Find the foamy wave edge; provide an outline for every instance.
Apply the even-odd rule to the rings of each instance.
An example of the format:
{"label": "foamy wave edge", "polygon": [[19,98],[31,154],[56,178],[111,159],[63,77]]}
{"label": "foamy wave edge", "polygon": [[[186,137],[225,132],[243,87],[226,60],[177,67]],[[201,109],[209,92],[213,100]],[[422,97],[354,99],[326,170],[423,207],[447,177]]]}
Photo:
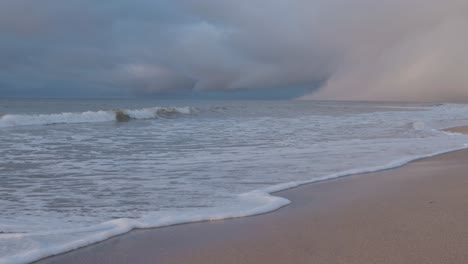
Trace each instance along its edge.
{"label": "foamy wave edge", "polygon": [[[468,149],[468,144],[459,147],[424,155],[415,155],[392,161],[384,165],[343,171],[311,180],[290,182],[273,186],[238,195],[236,202],[221,208],[196,209],[181,211],[169,211],[152,213],[138,219],[131,219],[125,218],[108,221],[94,226],[72,230],[61,230],[30,233],[0,234],[0,243],[7,240],[16,241],[14,245],[47,245],[1,258],[0,263],[28,263],[52,256],[64,253],[97,243],[118,235],[124,234],[134,229],[142,229],[163,227],[180,224],[238,218],[273,212],[291,203],[288,199],[271,194],[308,184],[359,174],[375,172],[400,167],[413,161],[459,150]],[[70,236],[74,237],[64,244],[63,238]],[[50,241],[52,236],[56,241]]]}
{"label": "foamy wave edge", "polygon": [[172,117],[176,115],[188,115],[199,112],[198,108],[188,107],[151,107],[149,108],[135,109],[87,111],[85,112],[70,112],[47,114],[6,114],[0,115],[0,128],[10,127],[61,124],[92,123],[119,121],[128,121],[132,119],[141,119],[164,118]]}

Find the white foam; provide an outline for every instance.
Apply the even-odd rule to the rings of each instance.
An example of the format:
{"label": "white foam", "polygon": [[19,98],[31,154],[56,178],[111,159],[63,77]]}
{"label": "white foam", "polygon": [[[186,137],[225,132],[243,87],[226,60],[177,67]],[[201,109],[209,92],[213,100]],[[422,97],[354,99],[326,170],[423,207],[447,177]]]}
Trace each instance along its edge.
{"label": "white foam", "polygon": [[413,125],[413,129],[416,130],[424,130],[426,128],[426,124],[424,122],[420,121],[416,122],[414,122]]}
{"label": "white foam", "polygon": [[[73,112],[69,112],[49,114],[33,114],[29,115],[21,114],[6,114],[0,117],[0,128],[5,127],[29,126],[59,124],[92,123],[116,121],[116,111],[108,110],[101,110],[99,111]],[[160,117],[161,113],[182,114],[187,115],[192,113],[193,109],[189,107],[153,107],[149,108],[128,110],[118,110],[127,115],[133,119],[148,119]]]}
{"label": "white foam", "polygon": [[150,108],[146,108],[133,110],[125,110],[124,113],[135,119],[148,119],[152,118],[161,117],[165,115],[163,114],[183,114],[187,115],[192,113],[192,108],[190,107],[154,107]]}
{"label": "white foam", "polygon": [[[121,158],[118,163],[110,162],[116,169],[129,168],[128,161],[145,169],[134,174],[143,177],[145,173],[152,177],[166,174],[167,169],[179,168],[189,171],[201,171],[206,168],[218,182],[220,172],[234,170],[235,174],[247,171],[250,177],[231,177],[232,182],[242,185],[242,181],[262,182],[264,187],[270,182],[287,182],[238,195],[236,200],[229,199],[222,200],[222,195],[204,196],[198,199],[227,201],[218,203],[216,207],[175,211],[162,211],[145,214],[141,217],[133,219],[123,218],[96,224],[110,218],[109,212],[100,207],[98,211],[107,217],[84,223],[82,218],[73,218],[67,226],[60,225],[62,215],[53,216],[41,210],[41,205],[30,207],[41,213],[16,223],[14,217],[9,221],[1,223],[4,231],[32,231],[28,233],[0,234],[0,263],[25,263],[86,246],[129,231],[136,228],[153,228],[185,223],[241,217],[270,212],[288,204],[288,200],[271,194],[279,191],[310,183],[343,177],[354,174],[371,172],[398,167],[417,159],[429,157],[447,152],[468,148],[468,136],[431,129],[457,124],[466,124],[466,107],[446,105],[425,111],[400,113],[396,111],[358,114],[343,117],[321,116],[278,119],[270,117],[246,119],[239,123],[231,122],[206,126],[181,124],[185,130],[210,143],[204,145],[196,152],[188,152],[172,158],[162,151],[148,152],[130,152],[133,159]],[[91,134],[76,135],[72,131],[64,136],[59,134],[49,138],[32,133],[26,137],[32,144],[23,143],[25,137],[18,133],[11,133],[8,137],[15,149],[21,149],[21,155],[31,155],[30,159],[36,159],[42,153],[30,153],[33,149],[41,150],[43,145],[72,140],[83,143],[87,150],[92,145],[108,144],[104,149],[111,151],[124,149],[131,145],[120,145],[124,140],[115,140],[115,135],[106,133],[104,137],[100,136],[90,143],[86,142]],[[115,121],[115,111],[94,111],[83,117],[88,112],[45,115],[17,115],[6,119],[0,118],[0,126],[8,126],[79,122],[94,122]],[[45,160],[53,160],[45,168],[59,175],[63,172],[77,171],[82,174],[109,169],[105,159],[82,163],[71,161],[58,162],[54,155]],[[121,110],[132,119],[142,119],[162,117],[169,117],[173,114],[186,114],[195,112],[192,108],[155,108]],[[226,128],[224,140],[234,139],[228,150],[213,149],[211,137],[204,137],[207,128],[220,130]],[[161,142],[166,142],[165,129],[154,125],[154,129],[137,130],[135,134],[162,135]],[[268,142],[268,148],[252,139],[252,132],[262,140],[267,136],[272,135],[279,138]],[[240,144],[238,140],[246,136],[250,136],[248,143],[259,143],[256,145]],[[174,147],[160,144],[156,141],[147,141],[144,145]],[[183,184],[191,189],[201,188],[188,181]],[[181,127],[176,125],[168,133],[173,136]],[[24,230],[23,225],[36,226],[38,222],[45,225]],[[312,133],[323,133],[316,136],[316,142],[310,142]],[[110,183],[97,177],[96,181],[102,185]],[[226,192],[232,193],[239,189],[233,187]],[[240,192],[254,188],[247,185]],[[290,132],[280,136],[277,131]],[[49,231],[58,226],[63,230]],[[33,198],[29,205],[41,199]],[[158,160],[162,162],[156,166],[151,166]],[[160,169],[160,174],[155,173],[154,168]],[[182,188],[173,192],[179,195]],[[144,208],[137,213],[150,211]],[[174,201],[174,207],[181,205]],[[129,137],[130,144],[135,138]],[[122,184],[129,184],[125,179]],[[162,187],[167,182],[161,181]],[[317,157],[328,157],[324,160]],[[343,138],[345,132],[349,136]],[[212,185],[208,185],[209,192]]]}
{"label": "white foam", "polygon": [[468,143],[460,147],[437,152],[431,154],[410,156],[390,162],[384,165],[364,168],[354,169],[332,174],[306,181],[299,181],[280,184],[239,195],[237,199],[232,204],[218,208],[197,209],[180,211],[163,211],[150,214],[138,219],[117,219],[109,221],[90,227],[65,230],[0,235],[0,256],[0,263],[29,263],[50,256],[70,251],[102,241],[115,236],[123,234],[138,228],[150,228],[170,226],[178,224],[244,217],[271,212],[291,203],[288,199],[272,195],[272,193],[320,181],[328,180],[355,174],[374,172],[399,167],[417,159],[426,158],[445,153],[468,148]]}

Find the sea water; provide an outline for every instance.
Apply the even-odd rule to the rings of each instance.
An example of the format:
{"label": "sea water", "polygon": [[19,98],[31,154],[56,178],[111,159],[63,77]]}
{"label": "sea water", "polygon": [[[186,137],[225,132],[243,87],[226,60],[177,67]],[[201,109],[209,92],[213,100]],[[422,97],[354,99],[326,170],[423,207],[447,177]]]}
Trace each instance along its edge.
{"label": "sea water", "polygon": [[189,222],[247,216],[271,211],[288,204],[288,200],[275,196],[272,192],[304,184],[348,175],[400,166],[412,160],[467,147],[468,136],[441,131],[445,127],[468,124],[468,105],[436,104],[295,101],[167,101],[145,100],[79,100],[47,99],[23,100],[1,99],[0,104],[0,263],[27,263],[47,256],[72,250],[138,228],[156,227]]}

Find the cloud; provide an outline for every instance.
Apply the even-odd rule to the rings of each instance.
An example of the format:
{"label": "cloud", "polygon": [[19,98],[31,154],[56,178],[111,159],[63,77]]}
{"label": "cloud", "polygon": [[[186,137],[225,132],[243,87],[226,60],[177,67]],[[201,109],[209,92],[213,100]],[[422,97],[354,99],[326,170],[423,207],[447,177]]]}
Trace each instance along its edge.
{"label": "cloud", "polygon": [[162,91],[170,89],[185,88],[189,91],[193,86],[195,81],[159,65],[131,64],[127,64],[122,66],[121,70],[113,80],[116,81],[116,85],[124,85],[128,87],[136,87],[144,92],[153,92]]}
{"label": "cloud", "polygon": [[113,94],[205,93],[220,92],[255,91],[255,95],[274,92],[286,97],[296,97],[299,90],[303,92],[302,99],[404,100],[439,100],[448,101],[468,99],[467,76],[464,72],[468,63],[468,54],[464,52],[468,39],[463,33],[468,24],[468,2],[456,0],[441,1],[435,0],[245,0],[232,1],[204,0],[183,1],[117,0],[112,2],[100,0],[5,0],[0,2],[0,78],[2,82],[0,91],[22,90],[32,94],[56,93],[58,88],[75,95],[77,90]]}
{"label": "cloud", "polygon": [[[390,7],[380,10],[377,17],[368,16],[363,12],[360,17],[368,18],[368,21],[359,21],[351,31],[357,35],[342,40],[347,44],[347,49],[336,71],[331,72],[325,85],[317,93],[306,95],[305,98],[333,99],[378,100],[451,101],[466,101],[468,97],[468,79],[463,72],[468,64],[468,56],[464,50],[468,42],[468,37],[461,33],[468,25],[468,3],[460,1],[394,1]],[[365,26],[372,23],[376,26],[372,28]]]}

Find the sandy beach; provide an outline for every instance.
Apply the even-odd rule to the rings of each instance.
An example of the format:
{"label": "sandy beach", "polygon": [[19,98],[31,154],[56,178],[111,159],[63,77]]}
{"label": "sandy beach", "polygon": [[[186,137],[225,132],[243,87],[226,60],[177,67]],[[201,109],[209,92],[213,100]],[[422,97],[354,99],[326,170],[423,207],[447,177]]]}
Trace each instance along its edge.
{"label": "sandy beach", "polygon": [[347,264],[437,264],[468,263],[468,76],[464,71],[468,64],[468,36],[462,33],[468,26],[468,1],[412,0],[299,0],[287,1],[245,0],[157,1],[29,0],[0,0],[0,193],[0,264]]}
{"label": "sandy beach", "polygon": [[[399,168],[378,172],[351,176],[340,179],[316,183],[285,191],[275,193],[290,200],[292,204],[272,213],[251,217],[237,219],[189,224],[156,229],[136,230],[124,235],[112,238],[104,242],[37,262],[41,264],[70,263],[224,263],[357,263],[468,263],[468,150],[462,150],[416,161]],[[468,128],[451,129],[457,132],[467,132]]]}

